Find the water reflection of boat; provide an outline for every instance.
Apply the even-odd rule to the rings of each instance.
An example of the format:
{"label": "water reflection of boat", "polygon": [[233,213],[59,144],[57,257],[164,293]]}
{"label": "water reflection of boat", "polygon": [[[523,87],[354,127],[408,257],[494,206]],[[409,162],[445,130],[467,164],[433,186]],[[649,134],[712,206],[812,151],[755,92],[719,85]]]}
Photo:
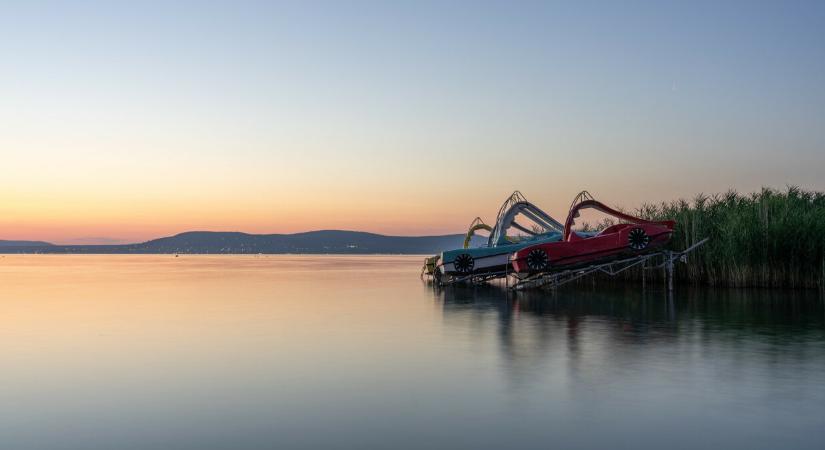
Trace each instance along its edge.
{"label": "water reflection of boat", "polygon": [[509,291],[506,287],[489,284],[470,285],[456,284],[433,290],[437,299],[441,302],[445,311],[454,309],[466,311],[468,309],[488,312],[495,310],[505,314],[524,314],[549,317],[566,317],[571,315],[621,319],[656,320],[669,320],[667,294],[662,291],[643,292],[631,287],[617,286],[604,287],[597,290],[575,288],[567,290],[551,291],[543,290]]}
{"label": "water reflection of boat", "polygon": [[[441,304],[445,325],[454,333],[469,333],[469,342],[483,342],[492,335],[496,336],[495,347],[503,363],[497,366],[504,369],[508,384],[514,387],[533,385],[537,379],[564,376],[578,378],[592,361],[601,361],[608,357],[604,351],[629,340],[637,340],[649,333],[650,316],[654,314],[655,320],[667,321],[667,310],[652,312],[640,297],[633,298],[616,291],[589,291],[567,290],[554,293],[538,290],[516,292],[490,285],[469,285],[455,284],[435,291],[436,298]],[[667,306],[657,301],[658,306]]]}

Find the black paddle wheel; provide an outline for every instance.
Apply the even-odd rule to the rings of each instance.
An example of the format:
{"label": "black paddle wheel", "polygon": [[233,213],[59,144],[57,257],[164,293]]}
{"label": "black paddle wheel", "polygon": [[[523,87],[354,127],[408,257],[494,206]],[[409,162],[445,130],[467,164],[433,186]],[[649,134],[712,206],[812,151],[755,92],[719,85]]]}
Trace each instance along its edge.
{"label": "black paddle wheel", "polygon": [[634,228],[629,232],[628,237],[628,241],[630,248],[637,251],[642,250],[646,248],[650,242],[650,238],[645,231],[641,228]]}
{"label": "black paddle wheel", "polygon": [[549,258],[547,253],[543,249],[537,248],[528,253],[526,260],[528,266],[531,270],[536,271],[540,271],[544,270],[548,267],[549,263]]}
{"label": "black paddle wheel", "polygon": [[468,274],[472,272],[474,267],[474,261],[473,257],[466,253],[460,255],[455,258],[454,263],[454,267],[457,272],[464,274]]}

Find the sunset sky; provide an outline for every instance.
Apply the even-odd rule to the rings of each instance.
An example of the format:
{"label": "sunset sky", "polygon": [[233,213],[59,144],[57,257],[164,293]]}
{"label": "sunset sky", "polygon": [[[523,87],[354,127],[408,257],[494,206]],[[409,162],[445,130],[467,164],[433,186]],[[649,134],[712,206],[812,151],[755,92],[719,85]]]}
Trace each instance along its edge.
{"label": "sunset sky", "polygon": [[584,188],[608,203],[625,207],[732,188],[743,191],[794,184],[808,189],[825,190],[825,2],[646,2],[594,4],[575,2],[288,2],[227,2],[38,2],[0,3],[0,239],[40,239],[58,243],[135,242],[189,230],[227,230],[265,233],[344,229],[408,235],[460,233],[477,214],[491,221],[500,203],[516,188],[555,216],[563,217],[573,196]]}

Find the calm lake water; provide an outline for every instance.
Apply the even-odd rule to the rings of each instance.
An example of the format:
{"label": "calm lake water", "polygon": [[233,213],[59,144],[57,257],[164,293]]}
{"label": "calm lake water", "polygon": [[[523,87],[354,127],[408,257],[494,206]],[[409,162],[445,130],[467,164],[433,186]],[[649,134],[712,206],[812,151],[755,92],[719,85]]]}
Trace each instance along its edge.
{"label": "calm lake water", "polygon": [[825,448],[825,309],[818,293],[679,289],[670,302],[663,290],[569,288],[553,293],[508,294],[496,288],[434,290],[418,279],[421,257],[253,256],[3,256],[0,267],[0,447],[11,449],[501,448],[731,448],[754,449]]}

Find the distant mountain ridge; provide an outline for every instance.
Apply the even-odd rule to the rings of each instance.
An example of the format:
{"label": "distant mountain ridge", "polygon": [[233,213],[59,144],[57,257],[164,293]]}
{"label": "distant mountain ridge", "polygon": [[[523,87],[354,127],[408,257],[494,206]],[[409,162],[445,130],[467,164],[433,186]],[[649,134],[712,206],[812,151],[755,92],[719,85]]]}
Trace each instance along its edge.
{"label": "distant mountain ridge", "polygon": [[[273,254],[296,253],[319,254],[432,254],[447,249],[457,248],[462,245],[465,235],[461,234],[430,236],[390,236],[365,232],[337,230],[321,230],[290,234],[251,234],[239,232],[225,232],[193,231],[156,239],[142,243],[118,245],[55,245],[46,243],[27,245],[14,245],[0,246],[0,253],[93,253],[116,254],[154,254],[177,253],[204,254]],[[484,239],[476,237],[473,241],[473,245],[481,245]]]}
{"label": "distant mountain ridge", "polygon": [[0,247],[32,247],[51,246],[55,245],[50,243],[42,241],[13,240],[0,240]]}

